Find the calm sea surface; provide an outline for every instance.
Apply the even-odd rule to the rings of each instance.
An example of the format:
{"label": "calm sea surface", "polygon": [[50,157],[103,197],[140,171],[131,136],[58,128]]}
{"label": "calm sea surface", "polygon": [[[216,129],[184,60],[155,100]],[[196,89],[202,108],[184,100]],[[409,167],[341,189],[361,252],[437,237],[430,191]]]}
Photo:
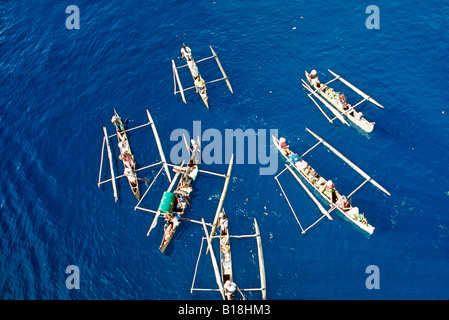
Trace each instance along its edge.
{"label": "calm sea surface", "polygon": [[[0,167],[0,299],[220,299],[218,292],[189,292],[204,231],[196,224],[182,223],[165,255],[157,250],[162,236],[162,220],[148,238],[146,234],[154,215],[133,209],[137,202],[125,179],[118,180],[119,201],[115,204],[111,184],[97,188],[104,126],[111,135],[115,129],[110,122],[114,107],[130,128],[147,122],[146,110],[151,111],[169,162],[171,149],[179,142],[169,139],[174,129],[185,129],[192,135],[194,121],[201,121],[201,131],[216,129],[224,135],[226,129],[278,130],[278,135],[286,137],[292,149],[301,154],[317,142],[304,128],[308,128],[323,137],[391,193],[390,198],[368,183],[353,196],[353,201],[376,229],[371,237],[334,212],[332,221],[325,219],[303,235],[273,175],[259,175],[262,162],[235,164],[225,204],[232,234],[254,234],[253,219],[259,221],[264,251],[268,299],[449,299],[449,264],[449,143],[448,49],[448,3],[433,1],[420,2],[376,1],[380,11],[380,30],[365,28],[367,2],[355,1],[207,1],[74,1],[80,10],[80,30],[66,29],[66,3],[59,1],[21,1],[0,2],[0,139],[4,152]],[[316,69],[323,82],[331,80],[330,68],[386,106],[384,110],[365,102],[360,109],[368,120],[377,122],[371,135],[340,123],[330,124],[307,96],[301,85],[305,70]],[[192,48],[196,60],[211,56],[209,44],[215,49],[235,90],[233,96],[222,81],[208,85],[210,111],[196,94],[187,94],[187,106],[173,92],[171,58],[180,66],[179,51],[183,42]],[[321,175],[334,181],[340,193],[349,194],[364,179],[321,145],[304,157]],[[203,174],[197,180],[186,217],[211,222],[223,187],[223,179]],[[234,279],[241,288],[260,287],[256,243],[253,238],[233,241]],[[303,227],[309,225],[321,216],[317,207],[288,172],[278,177]],[[150,126],[128,133],[139,168],[160,160]],[[202,254],[195,287],[216,288],[210,257]],[[169,186],[162,173],[141,206],[156,209],[163,191]],[[68,290],[65,285],[68,265],[76,265],[80,271],[80,290]],[[213,59],[198,64],[206,81],[222,77]],[[380,289],[366,289],[367,267],[373,265],[379,268]],[[337,80],[331,85],[354,103],[361,99]],[[228,164],[210,164],[202,169],[225,174]],[[151,181],[159,170],[157,166],[138,174]],[[185,87],[193,85],[186,69],[179,69]],[[109,179],[109,166],[106,155],[101,179]],[[115,160],[118,154],[115,137],[110,140]],[[260,299],[260,292],[247,292],[247,299]],[[278,156],[278,173],[284,168],[284,161]],[[140,182],[141,193],[149,187],[148,182]],[[115,172],[122,171],[122,165],[116,160]],[[268,135],[265,153],[270,152]]]}

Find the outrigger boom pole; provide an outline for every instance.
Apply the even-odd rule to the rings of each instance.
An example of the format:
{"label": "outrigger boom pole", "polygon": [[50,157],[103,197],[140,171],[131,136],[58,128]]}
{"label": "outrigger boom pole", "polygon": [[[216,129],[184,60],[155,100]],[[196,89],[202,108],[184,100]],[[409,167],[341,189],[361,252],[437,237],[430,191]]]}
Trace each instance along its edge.
{"label": "outrigger boom pole", "polygon": [[[216,212],[214,220],[212,229],[210,235],[211,238],[215,233],[217,226],[219,218],[219,215],[223,207],[224,200],[226,196],[227,191],[229,184],[229,182],[231,175],[233,163],[234,154],[232,154],[230,162],[226,176],[224,186]],[[209,250],[209,248],[206,253],[207,254]],[[211,240],[212,242],[212,237]]]}
{"label": "outrigger boom pole", "polygon": [[108,156],[110,164],[110,169],[111,173],[113,190],[115,202],[117,202],[118,199],[115,175],[113,164],[112,155],[111,149],[110,148],[108,136],[106,127],[103,127],[103,129],[105,137],[106,145],[108,153]]}
{"label": "outrigger boom pole", "polygon": [[367,174],[358,167],[348,159],[344,156],[337,150],[328,143],[323,139],[309,129],[307,127],[306,130],[322,143],[330,150],[344,161],[352,168],[366,179],[376,187],[383,192],[388,195],[391,196],[391,194],[384,188]]}
{"label": "outrigger boom pole", "polygon": [[155,138],[159,152],[163,165],[165,171],[167,175],[169,182],[171,182],[171,177],[170,172],[168,168],[167,163],[165,156],[160,140],[156,127],[152,118],[148,110],[146,110],[150,125],[151,125]]}

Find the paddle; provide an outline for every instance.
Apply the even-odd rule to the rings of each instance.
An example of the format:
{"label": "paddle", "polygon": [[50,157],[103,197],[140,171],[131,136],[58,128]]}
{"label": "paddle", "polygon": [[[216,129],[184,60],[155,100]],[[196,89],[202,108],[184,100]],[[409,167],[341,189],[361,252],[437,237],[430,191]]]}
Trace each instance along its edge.
{"label": "paddle", "polygon": [[197,221],[187,218],[179,218],[180,221],[183,220],[191,222],[197,222]]}
{"label": "paddle", "polygon": [[248,300],[246,298],[241,291],[237,285],[236,286],[236,287],[239,292],[242,296],[244,300]]}
{"label": "paddle", "polygon": [[130,175],[124,174],[125,176],[130,177],[136,178],[136,179],[144,181],[150,183],[152,183],[152,181],[147,179],[137,177]]}

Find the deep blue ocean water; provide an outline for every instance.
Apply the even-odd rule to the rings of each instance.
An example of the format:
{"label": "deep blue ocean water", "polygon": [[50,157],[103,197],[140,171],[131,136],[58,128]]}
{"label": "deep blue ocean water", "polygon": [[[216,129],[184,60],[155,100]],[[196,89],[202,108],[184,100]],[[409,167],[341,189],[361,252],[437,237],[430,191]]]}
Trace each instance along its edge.
{"label": "deep blue ocean water", "polygon": [[[273,176],[259,175],[260,164],[235,164],[225,204],[232,234],[254,233],[252,222],[256,217],[261,228],[269,299],[449,299],[449,171],[446,166],[449,155],[448,60],[448,4],[443,2],[339,1],[316,2],[294,1],[83,1],[70,2],[52,1],[1,1],[0,6],[0,138],[5,153],[1,162],[0,299],[220,299],[219,293],[189,292],[203,232],[200,226],[183,222],[165,255],[158,250],[162,232],[162,222],[147,238],[146,234],[154,215],[133,210],[136,202],[125,179],[118,180],[119,201],[115,204],[110,184],[97,188],[104,125],[113,134],[110,120],[115,107],[130,128],[147,122],[145,109],[151,110],[167,157],[177,141],[170,141],[170,133],[178,127],[192,132],[193,121],[201,121],[202,129],[275,129],[288,139],[291,148],[301,154],[317,141],[305,131],[306,126],[321,136],[393,194],[387,197],[370,184],[364,186],[352,199],[376,229],[370,237],[334,212],[334,221],[323,220],[303,236]],[[368,120],[377,122],[371,135],[340,123],[330,124],[309,99],[300,84],[305,70],[317,69],[323,82],[332,79],[327,69],[335,71],[383,104],[384,110],[365,103],[361,109]],[[177,59],[183,41],[193,49],[195,59],[210,56],[209,45],[213,45],[233,85],[233,96],[222,81],[208,86],[210,111],[195,94],[187,95],[187,106],[173,92],[171,59]],[[333,180],[344,194],[351,191],[364,180],[322,145],[305,158],[322,175]],[[188,214],[191,218],[211,221],[223,186],[223,180],[200,174]],[[233,241],[235,281],[243,288],[258,287],[258,269],[255,239]],[[320,216],[317,208],[288,172],[279,178],[301,222],[308,225]],[[139,167],[160,161],[150,127],[128,134]],[[210,258],[202,255],[196,287],[215,287]],[[80,30],[67,30],[65,8],[72,3],[80,7]],[[368,30],[365,25],[367,5],[376,4],[380,10],[380,29]],[[78,265],[80,272],[80,290],[68,290],[65,285],[68,265]],[[167,185],[162,174],[144,205],[154,209]],[[380,289],[366,289],[367,267],[376,264],[380,272]],[[206,80],[221,77],[216,64],[211,60],[198,65]],[[227,164],[213,164],[203,169],[225,173]],[[355,100],[357,96],[336,81],[333,86]],[[138,176],[152,180],[159,168],[141,172]],[[260,299],[260,293],[245,293],[249,299]],[[102,178],[109,178],[109,168],[105,162]],[[184,75],[183,82],[190,85],[191,78]],[[142,193],[149,183],[140,183]],[[279,156],[279,172],[284,166]]]}

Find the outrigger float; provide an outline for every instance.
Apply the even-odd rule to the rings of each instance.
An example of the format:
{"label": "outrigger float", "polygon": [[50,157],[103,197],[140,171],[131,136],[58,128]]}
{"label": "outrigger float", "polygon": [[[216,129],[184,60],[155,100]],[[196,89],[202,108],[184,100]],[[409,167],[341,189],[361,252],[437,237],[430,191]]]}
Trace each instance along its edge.
{"label": "outrigger float", "polygon": [[[231,93],[233,94],[233,90],[230,82],[227,76],[217,55],[211,46],[209,46],[212,52],[212,56],[195,61],[192,56],[190,48],[184,46],[188,52],[187,57],[185,57],[187,64],[177,67],[174,60],[172,58],[172,66],[174,85],[174,94],[180,93],[184,103],[187,104],[184,92],[189,90],[196,89],[200,95],[205,105],[209,110],[209,105],[206,85],[212,83],[220,81],[225,80],[226,83]],[[199,72],[197,65],[199,63],[206,60],[212,59],[214,57],[223,76],[222,78],[217,79],[206,82],[204,80]],[[178,69],[183,68],[188,67],[191,74],[195,85],[184,89],[179,76]],[[204,81],[204,86],[200,87],[199,82]]]}
{"label": "outrigger float", "polygon": [[[100,187],[103,183],[112,182],[113,194],[116,202],[118,199],[118,195],[116,183],[116,180],[123,177],[127,177],[131,188],[138,201],[140,199],[140,192],[138,182],[140,180],[148,182],[148,180],[137,177],[137,172],[148,168],[162,164],[161,170],[164,169],[167,175],[168,180],[171,181],[171,177],[166,160],[154,122],[148,110],[146,110],[149,122],[130,129],[125,129],[124,125],[125,121],[120,117],[114,109],[114,115],[111,120],[116,129],[116,134],[108,135],[106,127],[103,127],[104,134],[100,165],[99,176],[97,186]],[[161,159],[159,162],[146,166],[137,169],[134,161],[134,157],[132,153],[127,135],[127,132],[129,132],[149,125],[151,125],[155,138]],[[124,166],[124,174],[122,175],[116,176],[114,169],[114,160],[109,142],[109,139],[115,136],[117,136],[120,153],[119,157],[122,161]],[[108,155],[110,168],[111,178],[103,181],[101,179],[104,156],[104,150],[106,146]]]}
{"label": "outrigger float", "polygon": [[[320,141],[300,156],[289,149],[284,140],[280,142],[274,135],[272,138],[274,144],[287,161],[286,168],[278,174],[275,178],[280,187],[283,194],[301,229],[303,234],[325,217],[332,221],[330,214],[335,208],[344,216],[358,227],[371,235],[375,229],[359,211],[358,207],[353,207],[351,203],[351,196],[364,185],[369,182],[384,193],[390,196],[389,192],[343,155],[323,139],[306,127],[307,131]],[[303,158],[308,153],[321,143],[345,162],[366,180],[356,188],[347,196],[342,195],[335,189],[331,180],[327,180],[319,175]],[[279,176],[287,170],[290,172],[307,193],[317,206],[322,214],[322,216],[310,226],[304,229],[296,215],[293,208],[278,179]],[[322,198],[330,204],[330,209],[326,210],[304,184],[300,178],[301,177],[319,193]],[[299,173],[299,176],[295,173]]]}
{"label": "outrigger float", "polygon": [[[229,225],[228,218],[225,213],[223,207],[217,209],[218,214],[215,219],[220,226],[219,236],[209,233],[203,218],[202,221],[205,235],[202,239],[194,274],[191,289],[191,294],[194,291],[219,291],[224,300],[234,300],[237,290],[245,301],[246,299],[242,291],[260,291],[262,296],[262,300],[266,300],[266,282],[264,261],[262,244],[259,227],[255,218],[254,221],[255,234],[249,235],[231,235],[229,232]],[[231,252],[231,238],[237,239],[248,238],[255,237],[257,243],[259,267],[259,273],[261,288],[239,288],[234,282],[233,269],[233,262]],[[206,254],[210,253],[211,259],[216,281],[218,288],[194,288],[198,266],[203,250],[203,246],[205,239],[207,244],[207,249]],[[212,240],[217,237],[220,241],[219,245],[220,257],[220,271],[219,269],[212,245]],[[213,223],[212,230],[216,230],[217,225]]]}
{"label": "outrigger float", "polygon": [[[164,233],[159,250],[164,253],[181,221],[186,221],[198,224],[203,222],[191,219],[184,218],[184,211],[190,204],[188,201],[193,190],[193,183],[196,179],[198,174],[202,173],[225,178],[224,187],[222,197],[224,199],[223,193],[226,194],[232,170],[233,160],[233,154],[228,167],[227,175],[199,169],[199,164],[201,157],[201,149],[199,137],[193,147],[192,155],[188,164],[184,167],[184,162],[180,165],[167,164],[173,168],[175,176],[167,190],[164,192],[157,210],[148,209],[140,206],[145,197],[150,190],[154,182],[161,171],[156,176],[134,209],[156,214],[147,233],[147,237],[157,225],[158,220],[161,218],[165,219]],[[180,177],[176,190],[172,193],[171,191],[178,179]],[[184,136],[186,146],[190,154],[190,148]],[[219,205],[223,205],[222,199],[220,199]],[[212,223],[207,225],[212,227]]]}
{"label": "outrigger float", "polygon": [[[303,87],[309,91],[308,97],[313,101],[329,122],[333,123],[334,120],[338,119],[343,123],[349,126],[349,123],[343,118],[345,117],[368,134],[373,131],[375,122],[370,122],[364,118],[362,113],[355,111],[355,108],[365,101],[369,101],[379,108],[384,108],[382,105],[343,78],[339,75],[328,69],[328,71],[335,77],[325,84],[321,84],[316,73],[316,70],[312,70],[310,74],[305,70],[305,74],[308,84],[301,78]],[[347,103],[345,95],[335,91],[327,85],[337,79],[347,86],[359,95],[364,99],[352,106]],[[335,117],[331,119],[322,109],[312,96],[316,97],[319,100],[333,113]]]}

